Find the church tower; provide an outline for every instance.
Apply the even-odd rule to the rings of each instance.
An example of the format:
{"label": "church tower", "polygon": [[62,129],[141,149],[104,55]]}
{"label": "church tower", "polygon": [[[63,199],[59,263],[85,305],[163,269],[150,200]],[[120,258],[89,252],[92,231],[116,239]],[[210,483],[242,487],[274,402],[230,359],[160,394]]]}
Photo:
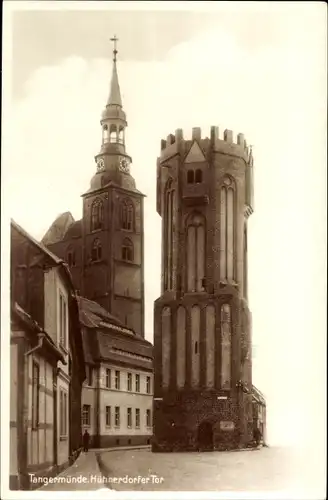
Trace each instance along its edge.
{"label": "church tower", "polygon": [[117,69],[117,38],[114,37],[113,65],[109,96],[104,110],[101,116],[101,145],[99,153],[95,157],[96,171],[90,182],[90,188],[83,196],[83,225],[82,232],[83,272],[81,292],[84,296],[97,302],[138,334],[144,336],[144,270],[143,257],[144,253],[143,228],[143,194],[136,189],[135,181],[131,174],[131,158],[126,151],[125,134],[127,126],[126,115],[123,109]]}
{"label": "church tower", "polygon": [[211,127],[210,137],[202,138],[200,128],[193,128],[191,140],[185,140],[181,129],[161,142],[161,154],[157,161],[157,210],[162,218],[162,291],[154,306],[154,364],[155,370],[153,451],[234,449],[244,445],[252,438],[252,378],[251,355],[251,319],[248,307],[247,286],[247,221],[253,210],[253,158],[242,133],[234,144],[232,131],[226,130],[220,140],[217,127]]}

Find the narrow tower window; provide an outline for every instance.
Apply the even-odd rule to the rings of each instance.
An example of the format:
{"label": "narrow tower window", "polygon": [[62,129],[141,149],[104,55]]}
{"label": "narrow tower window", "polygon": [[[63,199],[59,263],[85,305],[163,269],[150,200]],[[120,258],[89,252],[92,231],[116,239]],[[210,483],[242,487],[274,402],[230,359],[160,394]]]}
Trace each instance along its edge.
{"label": "narrow tower window", "polygon": [[133,260],[133,243],[127,238],[125,239],[124,239],[122,247],[122,260],[132,262]]}
{"label": "narrow tower window", "polygon": [[192,214],[187,221],[187,246],[186,244],[187,252],[187,288],[189,292],[203,291],[203,282],[205,271],[205,222],[204,217],[200,214]]}
{"label": "narrow tower window", "polygon": [[220,272],[221,280],[226,281],[226,280],[231,281],[234,279],[235,269],[235,243],[234,239],[235,223],[235,184],[230,177],[226,176],[223,180],[220,195],[221,199],[220,222]]}
{"label": "narrow tower window", "polygon": [[188,170],[187,173],[187,183],[189,184],[193,184],[194,182],[194,171],[192,170]]}
{"label": "narrow tower window", "polygon": [[221,308],[221,324],[222,350],[221,357],[222,355],[221,366],[221,381],[222,389],[231,389],[231,310],[229,304],[223,304]]}
{"label": "narrow tower window", "polygon": [[202,171],[199,169],[197,169],[195,173],[195,183],[202,183]]}
{"label": "narrow tower window", "polygon": [[100,261],[102,257],[102,250],[101,243],[99,239],[95,239],[97,240],[94,240],[92,248],[91,257],[92,261]]}
{"label": "narrow tower window", "polygon": [[91,211],[91,231],[93,231],[104,228],[103,227],[103,220],[104,212],[103,203],[100,199],[96,199],[92,204]]}
{"label": "narrow tower window", "polygon": [[165,248],[164,253],[165,258],[164,265],[164,286],[165,290],[172,290],[173,286],[173,254],[174,244],[173,240],[174,226],[174,213],[175,195],[175,191],[173,187],[173,183],[172,179],[169,179],[166,186],[165,193],[165,204],[164,227],[164,244]]}

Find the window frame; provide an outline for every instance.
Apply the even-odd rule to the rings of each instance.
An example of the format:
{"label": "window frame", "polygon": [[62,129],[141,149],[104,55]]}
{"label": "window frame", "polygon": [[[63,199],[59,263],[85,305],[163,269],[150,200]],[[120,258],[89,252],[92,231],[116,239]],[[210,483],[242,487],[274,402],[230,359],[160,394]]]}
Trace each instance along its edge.
{"label": "window frame", "polygon": [[130,392],[132,392],[132,374],[133,373],[129,372],[127,374],[127,390]]}
{"label": "window frame", "polygon": [[104,204],[102,199],[98,198],[94,199],[91,205],[90,222],[90,226],[91,232],[99,231],[100,230],[104,229]]}
{"label": "window frame", "polygon": [[147,376],[146,383],[146,392],[147,394],[151,394],[151,377],[149,376]]}
{"label": "window frame", "polygon": [[[82,407],[82,413],[81,417],[82,423],[82,427],[91,427],[91,405],[87,404],[83,404]],[[87,422],[84,421],[86,420]],[[86,417],[88,418],[85,418]]]}
{"label": "window frame", "polygon": [[121,379],[120,375],[120,371],[119,370],[115,370],[115,388],[116,390],[120,390],[120,377]]}
{"label": "window frame", "polygon": [[140,410],[141,409],[137,408],[135,410],[135,427],[136,429],[140,429]]}
{"label": "window frame", "polygon": [[146,412],[146,426],[147,428],[151,428],[152,426],[151,409],[147,409]]}
{"label": "window frame", "polygon": [[132,407],[128,407],[127,410],[127,428],[130,429],[131,429],[133,424],[132,419]]}
{"label": "window frame", "polygon": [[134,260],[134,246],[132,241],[128,238],[124,238],[121,249],[121,257],[122,261],[127,262],[131,262],[131,264]]}
{"label": "window frame", "polygon": [[106,381],[105,379],[106,388],[111,389],[112,384],[111,383],[111,376],[112,370],[110,368],[106,368]]}
{"label": "window frame", "polygon": [[114,422],[115,424],[115,428],[120,428],[120,408],[119,406],[115,406],[115,418]]}
{"label": "window frame", "polygon": [[140,374],[136,374],[135,377],[135,392],[140,393]]}
{"label": "window frame", "polygon": [[112,420],[111,411],[112,407],[107,405],[105,407],[105,426],[108,427],[112,427]]}

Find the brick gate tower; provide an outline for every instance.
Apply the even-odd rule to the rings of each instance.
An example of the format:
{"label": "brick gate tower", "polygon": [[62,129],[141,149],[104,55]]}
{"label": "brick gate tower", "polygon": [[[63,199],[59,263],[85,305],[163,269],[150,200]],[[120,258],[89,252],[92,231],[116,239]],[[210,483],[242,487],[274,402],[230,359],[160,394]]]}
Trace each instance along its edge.
{"label": "brick gate tower", "polygon": [[193,128],[191,140],[185,140],[181,129],[161,142],[161,153],[157,163],[157,210],[162,218],[162,294],[154,303],[154,351],[155,356],[154,421],[153,451],[202,450],[215,450],[238,448],[252,439],[252,396],[251,321],[247,296],[247,221],[253,210],[253,163],[252,150],[248,149],[243,135],[239,134],[234,144],[232,131],[225,130],[223,139],[219,138],[218,127],[211,127],[210,137],[202,138],[200,128]]}

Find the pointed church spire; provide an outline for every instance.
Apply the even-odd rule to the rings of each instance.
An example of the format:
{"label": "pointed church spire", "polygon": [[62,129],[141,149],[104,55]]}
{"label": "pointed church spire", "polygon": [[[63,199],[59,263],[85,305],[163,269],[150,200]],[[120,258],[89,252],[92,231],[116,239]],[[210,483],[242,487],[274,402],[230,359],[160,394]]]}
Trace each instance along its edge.
{"label": "pointed church spire", "polygon": [[113,64],[111,84],[110,93],[107,103],[107,106],[112,105],[114,105],[122,107],[122,103],[120,89],[118,80],[117,65],[116,66],[117,58],[117,43],[118,39],[115,34],[114,37],[109,40],[113,42],[114,42],[113,57]]}

